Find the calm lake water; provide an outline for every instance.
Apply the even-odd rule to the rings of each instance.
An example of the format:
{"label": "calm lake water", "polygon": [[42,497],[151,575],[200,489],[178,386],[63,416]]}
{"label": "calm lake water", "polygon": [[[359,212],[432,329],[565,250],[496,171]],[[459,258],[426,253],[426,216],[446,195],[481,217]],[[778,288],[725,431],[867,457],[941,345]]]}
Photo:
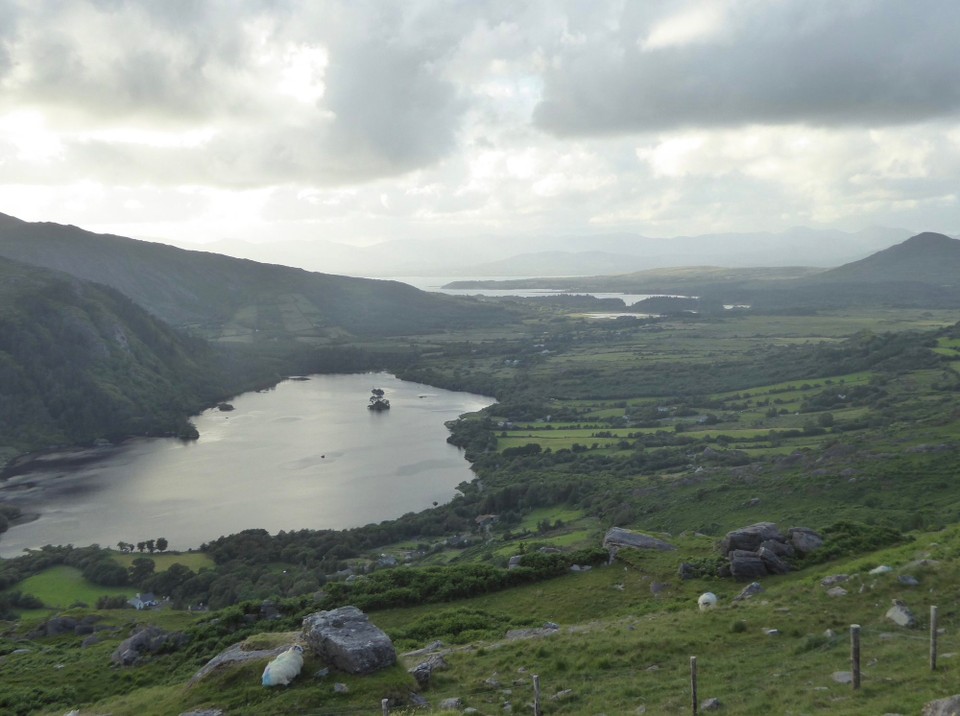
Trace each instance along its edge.
{"label": "calm lake water", "polygon": [[[287,380],[268,391],[244,394],[230,401],[235,411],[209,410],[194,419],[201,438],[193,443],[170,439],[142,439],[94,452],[91,460],[65,467],[39,467],[0,483],[0,500],[10,500],[27,511],[40,513],[40,519],[12,528],[0,537],[0,556],[9,557],[42,544],[112,545],[166,536],[172,549],[188,549],[217,537],[256,527],[270,531],[353,527],[389,519],[451,500],[457,485],[474,477],[460,450],[446,443],[448,432],[443,422],[493,403],[491,398],[401,381],[388,374],[312,375],[308,381]],[[372,387],[384,388],[393,409],[379,413],[366,408]]]}
{"label": "calm lake water", "polygon": [[[466,280],[517,280],[516,277],[458,278],[453,277],[397,277],[393,279],[405,283],[425,291],[443,293],[449,295],[468,296],[507,297],[532,298],[565,295],[591,296],[600,299],[620,299],[624,301],[625,306],[630,306],[640,301],[664,294],[638,294],[580,291],[568,291],[561,288],[551,289],[514,288],[508,289],[474,288],[466,289],[444,288],[447,283]],[[557,284],[563,286],[563,279],[558,279]],[[535,280],[543,280],[542,277]]]}

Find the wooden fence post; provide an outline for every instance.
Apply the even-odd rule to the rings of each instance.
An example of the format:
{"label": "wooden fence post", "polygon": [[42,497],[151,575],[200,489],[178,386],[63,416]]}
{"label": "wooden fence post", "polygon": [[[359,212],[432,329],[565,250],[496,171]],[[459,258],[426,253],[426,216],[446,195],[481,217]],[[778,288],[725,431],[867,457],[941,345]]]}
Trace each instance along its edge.
{"label": "wooden fence post", "polygon": [[693,716],[697,716],[699,709],[697,675],[697,656],[690,656],[690,678],[691,688],[692,710]]}
{"label": "wooden fence post", "polygon": [[930,670],[935,671],[937,667],[937,651],[938,629],[938,606],[930,606],[930,647],[929,654]]}
{"label": "wooden fence post", "polygon": [[854,690],[860,689],[861,683],[861,676],[860,665],[861,661],[860,652],[860,637],[861,627],[857,624],[850,625],[852,685]]}
{"label": "wooden fence post", "polygon": [[541,697],[540,680],[539,675],[532,675],[534,694],[534,716],[542,716]]}

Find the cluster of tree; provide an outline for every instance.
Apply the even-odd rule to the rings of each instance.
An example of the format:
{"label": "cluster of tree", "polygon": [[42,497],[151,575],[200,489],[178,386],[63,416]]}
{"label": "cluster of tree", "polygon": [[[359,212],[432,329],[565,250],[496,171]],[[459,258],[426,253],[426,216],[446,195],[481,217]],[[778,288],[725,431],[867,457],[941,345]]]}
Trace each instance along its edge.
{"label": "cluster of tree", "polygon": [[117,542],[117,547],[120,552],[131,553],[136,550],[141,553],[146,551],[152,554],[156,551],[161,553],[167,550],[169,544],[167,538],[161,537],[155,540],[151,539],[139,542],[135,544],[122,541]]}

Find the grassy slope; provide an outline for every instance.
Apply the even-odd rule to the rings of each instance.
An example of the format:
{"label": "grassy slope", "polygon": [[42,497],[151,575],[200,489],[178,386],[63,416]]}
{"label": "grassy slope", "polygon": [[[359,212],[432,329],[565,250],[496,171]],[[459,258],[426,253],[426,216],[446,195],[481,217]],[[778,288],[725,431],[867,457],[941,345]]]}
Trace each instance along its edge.
{"label": "grassy slope", "polygon": [[[765,592],[747,602],[732,601],[742,585],[718,580],[679,581],[674,574],[680,558],[710,553],[711,540],[678,536],[679,552],[633,555],[624,563],[450,605],[382,611],[371,619],[391,634],[400,649],[418,647],[439,637],[449,644],[449,670],[437,673],[427,696],[432,703],[457,695],[484,714],[500,713],[506,701],[522,711],[532,698],[531,675],[538,674],[546,697],[572,688],[570,699],[546,702],[546,714],[633,713],[644,705],[649,713],[681,713],[689,705],[688,657],[698,656],[701,698],[719,697],[728,713],[766,715],[774,703],[785,714],[846,714],[917,713],[923,703],[956,690],[959,613],[952,601],[960,579],[956,558],[960,550],[960,530],[954,528],[896,547],[764,581]],[[5,684],[14,689],[56,663],[64,665],[58,678],[66,685],[88,680],[49,715],[82,701],[81,695],[101,693],[100,701],[80,713],[168,714],[203,706],[226,707],[231,714],[334,714],[378,712],[380,698],[407,693],[413,682],[399,667],[374,677],[312,676],[320,664],[308,658],[303,674],[290,688],[267,690],[258,685],[264,661],[226,670],[196,687],[185,686],[194,666],[175,655],[159,657],[150,665],[111,674],[103,665],[126,629],[95,647],[79,650],[72,636],[30,645],[32,653],[7,657]],[[833,680],[832,673],[849,669],[847,630],[851,623],[862,624],[863,689],[857,693]],[[926,619],[930,605],[939,605],[942,629],[940,669],[931,673],[927,664]],[[892,598],[903,599],[921,619],[920,629],[906,630],[883,618]],[[505,639],[507,629],[541,624],[547,620],[561,625],[558,634],[517,640]],[[849,574],[844,597],[829,597],[820,580],[835,573]],[[696,608],[697,595],[709,589],[721,598],[717,610],[701,614]],[[294,634],[253,637],[250,644],[259,648],[286,642]],[[920,579],[920,588],[903,587],[897,580],[902,573]],[[881,563],[895,568],[890,574],[873,576],[866,573]],[[332,683],[341,680],[351,688],[347,695],[333,694]],[[455,631],[465,618],[481,626],[468,633]],[[424,624],[433,625],[429,637],[422,636]],[[768,636],[764,629],[779,629],[780,635]],[[168,619],[157,614],[136,617]]]}

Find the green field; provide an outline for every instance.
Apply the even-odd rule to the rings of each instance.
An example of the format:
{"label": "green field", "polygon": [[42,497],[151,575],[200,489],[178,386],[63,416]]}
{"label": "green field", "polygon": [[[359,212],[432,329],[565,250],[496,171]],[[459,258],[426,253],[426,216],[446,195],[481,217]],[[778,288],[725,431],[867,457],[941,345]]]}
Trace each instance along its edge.
{"label": "green field", "polygon": [[173,564],[180,564],[189,568],[194,571],[198,571],[204,568],[211,568],[215,566],[214,562],[207,554],[200,552],[181,552],[175,553],[171,552],[157,553],[152,554],[135,552],[131,553],[123,552],[114,552],[113,560],[125,567],[130,567],[135,559],[146,558],[152,560],[155,565],[155,571],[162,572],[166,570]]}
{"label": "green field", "polygon": [[26,594],[32,594],[41,600],[47,607],[63,609],[79,603],[93,606],[100,596],[115,596],[122,595],[133,597],[137,590],[133,587],[105,587],[93,584],[82,577],[80,570],[72,567],[59,566],[50,568],[39,574],[30,577],[18,584],[16,588]]}

